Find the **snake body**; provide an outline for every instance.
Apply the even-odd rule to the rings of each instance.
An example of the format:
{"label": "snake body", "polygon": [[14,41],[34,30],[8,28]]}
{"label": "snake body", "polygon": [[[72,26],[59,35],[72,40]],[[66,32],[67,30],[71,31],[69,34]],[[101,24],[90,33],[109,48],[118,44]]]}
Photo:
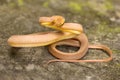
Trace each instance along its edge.
{"label": "snake body", "polygon": [[[13,47],[32,47],[43,46],[50,45],[49,47],[49,51],[53,54],[52,55],[58,58],[57,60],[51,60],[47,63],[52,62],[58,61],[69,62],[107,62],[111,60],[112,60],[112,52],[107,46],[101,45],[89,45],[89,43],[87,37],[83,32],[83,28],[82,25],[75,23],[64,23],[65,19],[61,16],[54,16],[50,17],[40,17],[39,21],[41,24],[42,25],[56,30],[58,31],[47,32],[43,32],[31,34],[25,35],[15,35],[11,36],[8,40],[8,44]],[[78,60],[81,58],[85,55],[88,50],[88,48],[92,48],[99,49],[106,51],[110,57],[106,59],[98,60]],[[67,45],[72,46],[79,47],[79,49],[78,51],[73,53],[68,53],[70,54],[61,51],[57,49],[56,48],[57,45]]]}

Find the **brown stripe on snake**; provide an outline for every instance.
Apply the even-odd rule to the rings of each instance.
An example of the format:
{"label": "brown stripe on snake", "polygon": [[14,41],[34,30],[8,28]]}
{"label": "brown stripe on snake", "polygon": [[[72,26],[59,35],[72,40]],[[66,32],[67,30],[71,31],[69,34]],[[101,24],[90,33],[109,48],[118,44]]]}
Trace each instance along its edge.
{"label": "brown stripe on snake", "polygon": [[[89,45],[87,37],[83,32],[83,28],[82,25],[75,23],[64,23],[65,20],[64,17],[60,16],[54,16],[50,17],[40,17],[39,21],[41,25],[46,26],[44,27],[52,28],[58,31],[45,32],[41,32],[32,34],[24,35],[15,35],[11,36],[8,40],[8,44],[13,47],[31,47],[44,46],[49,45],[49,49],[50,53],[58,59],[52,60],[51,59],[48,63],[57,61],[70,62],[107,62],[111,60],[112,60],[112,52],[107,46],[101,45]],[[99,49],[106,51],[106,52],[109,56],[109,58],[96,60],[79,60],[86,54],[88,50],[88,48]],[[57,45],[68,45],[72,46],[79,47],[79,49],[78,51],[73,53],[68,53],[70,54],[61,51],[57,49],[56,48]]]}

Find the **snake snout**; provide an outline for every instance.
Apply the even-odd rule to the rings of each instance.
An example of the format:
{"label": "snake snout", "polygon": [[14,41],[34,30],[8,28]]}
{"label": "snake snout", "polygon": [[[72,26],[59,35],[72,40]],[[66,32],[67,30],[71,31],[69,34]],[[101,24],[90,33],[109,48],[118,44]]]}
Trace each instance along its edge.
{"label": "snake snout", "polygon": [[53,22],[53,19],[49,17],[40,17],[39,20],[40,23],[45,25],[50,24]]}

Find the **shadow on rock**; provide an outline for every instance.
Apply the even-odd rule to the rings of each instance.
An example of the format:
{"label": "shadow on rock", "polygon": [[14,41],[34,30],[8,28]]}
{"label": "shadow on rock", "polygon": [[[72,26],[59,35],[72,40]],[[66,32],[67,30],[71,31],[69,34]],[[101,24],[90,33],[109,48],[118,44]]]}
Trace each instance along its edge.
{"label": "shadow on rock", "polygon": [[10,50],[10,54],[9,54],[11,58],[15,58],[16,57],[18,52],[21,48],[11,47]]}

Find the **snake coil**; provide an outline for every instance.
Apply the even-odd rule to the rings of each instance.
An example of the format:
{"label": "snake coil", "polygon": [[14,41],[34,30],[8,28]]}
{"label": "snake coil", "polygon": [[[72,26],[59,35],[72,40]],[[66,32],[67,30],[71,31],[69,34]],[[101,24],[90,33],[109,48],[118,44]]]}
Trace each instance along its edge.
{"label": "snake coil", "polygon": [[[50,53],[58,59],[52,60],[51,59],[48,63],[57,61],[70,62],[107,62],[111,60],[112,60],[112,52],[107,46],[103,45],[90,45],[88,41],[88,39],[83,30],[83,29],[82,25],[75,23],[64,23],[65,21],[64,17],[60,16],[54,16],[50,17],[40,17],[39,21],[41,25],[46,26],[44,27],[52,28],[58,31],[44,32],[37,33],[25,35],[15,35],[11,36],[8,40],[8,44],[13,47],[31,47],[44,46],[49,45],[49,49]],[[105,51],[109,56],[109,57],[105,59],[91,60],[81,60],[81,59],[87,52],[89,48],[98,49]],[[77,52],[71,53],[67,54],[69,53],[63,52],[61,51],[56,48],[57,45],[68,45],[70,46],[79,47],[79,50]]]}

